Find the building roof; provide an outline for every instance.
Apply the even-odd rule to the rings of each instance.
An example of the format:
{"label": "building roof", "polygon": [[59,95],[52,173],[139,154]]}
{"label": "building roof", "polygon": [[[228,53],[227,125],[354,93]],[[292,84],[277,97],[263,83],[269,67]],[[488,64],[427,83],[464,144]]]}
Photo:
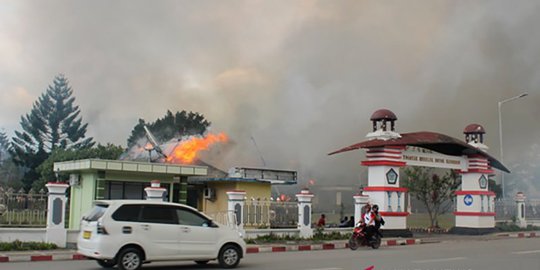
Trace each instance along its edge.
{"label": "building roof", "polygon": [[95,171],[101,170],[110,171],[128,172],[143,173],[150,173],[170,175],[201,176],[207,175],[208,169],[206,166],[201,166],[185,165],[161,163],[156,163],[140,162],[120,160],[88,159],[81,160],[77,160],[60,162],[54,162],[54,172]]}
{"label": "building roof", "polygon": [[474,155],[480,155],[488,159],[490,166],[509,173],[510,172],[503,164],[493,157],[482,150],[475,147],[465,142],[443,134],[432,132],[425,132],[402,133],[400,138],[396,138],[387,140],[381,140],[377,139],[360,142],[343,148],[328,154],[329,155],[345,152],[362,148],[374,148],[388,146],[414,146],[428,149],[440,153],[453,156]]}

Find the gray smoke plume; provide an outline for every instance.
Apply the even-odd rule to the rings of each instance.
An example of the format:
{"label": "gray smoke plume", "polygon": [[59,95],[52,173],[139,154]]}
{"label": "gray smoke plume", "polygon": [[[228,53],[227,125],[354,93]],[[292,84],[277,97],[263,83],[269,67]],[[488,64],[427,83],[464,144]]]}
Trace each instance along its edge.
{"label": "gray smoke plume", "polygon": [[[540,2],[523,1],[303,1],[161,1],[151,4],[146,1],[18,1],[4,3],[0,9],[0,122],[10,131],[18,128],[19,116],[29,111],[32,103],[57,73],[62,72],[69,78],[85,121],[89,123],[89,135],[100,141],[124,144],[138,118],[152,120],[162,116],[167,110],[192,110],[204,114],[216,132],[226,132],[234,143],[210,158],[225,168],[236,165],[261,166],[261,159],[251,139],[255,138],[268,167],[299,170],[302,183],[311,177],[322,185],[359,185],[367,177],[358,164],[364,158],[361,150],[328,157],[326,153],[363,140],[371,128],[369,118],[376,109],[388,108],[398,116],[397,132],[434,131],[463,139],[462,129],[469,123],[481,123],[487,131],[486,140],[494,157],[499,155],[497,102],[528,90],[529,97],[502,105],[505,162],[518,164],[534,162],[522,157],[540,137],[540,126],[536,117],[540,114],[540,62],[538,57],[540,38],[536,33],[540,20]],[[538,190],[540,173],[536,170],[529,182]],[[509,181],[522,181],[508,176]]]}

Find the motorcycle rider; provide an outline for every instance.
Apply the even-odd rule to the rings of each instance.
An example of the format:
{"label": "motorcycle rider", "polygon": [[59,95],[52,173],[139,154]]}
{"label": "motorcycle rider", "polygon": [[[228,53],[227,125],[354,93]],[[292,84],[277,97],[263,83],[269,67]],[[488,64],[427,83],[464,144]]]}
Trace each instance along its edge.
{"label": "motorcycle rider", "polygon": [[382,217],[379,212],[379,208],[377,204],[374,204],[372,208],[372,212],[374,215],[375,224],[374,228],[376,233],[380,235],[382,238],[382,235],[379,230],[382,224],[383,226],[385,223],[384,219]]}
{"label": "motorcycle rider", "polygon": [[364,226],[365,236],[368,241],[372,238],[371,237],[375,231],[375,220],[376,218],[374,213],[373,213],[371,205],[367,204],[365,207],[365,212],[362,216],[363,226]]}

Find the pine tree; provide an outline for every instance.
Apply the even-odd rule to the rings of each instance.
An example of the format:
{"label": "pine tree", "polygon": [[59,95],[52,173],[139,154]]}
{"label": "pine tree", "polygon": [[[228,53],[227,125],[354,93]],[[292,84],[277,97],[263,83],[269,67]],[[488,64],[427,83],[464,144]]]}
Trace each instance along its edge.
{"label": "pine tree", "polygon": [[3,164],[4,161],[9,158],[8,149],[9,151],[9,141],[5,132],[6,131],[0,130],[0,165]]}
{"label": "pine tree", "polygon": [[49,85],[47,89],[38,99],[33,105],[32,109],[29,113],[22,117],[20,122],[22,131],[16,131],[13,139],[11,152],[14,160],[17,164],[28,169],[23,181],[27,188],[39,177],[35,170],[48,156],[50,152],[57,148],[66,149],[79,149],[94,146],[93,137],[85,138],[87,124],[82,124],[79,107],[74,105],[75,97],[72,97],[73,92],[64,75],[60,74],[54,78],[53,85]]}

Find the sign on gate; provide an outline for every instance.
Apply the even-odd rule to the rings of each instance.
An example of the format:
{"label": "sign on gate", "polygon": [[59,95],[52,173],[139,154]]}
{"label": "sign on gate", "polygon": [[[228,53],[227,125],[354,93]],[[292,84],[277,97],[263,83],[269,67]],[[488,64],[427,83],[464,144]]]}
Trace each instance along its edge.
{"label": "sign on gate", "polygon": [[403,159],[407,164],[409,166],[415,166],[430,167],[439,168],[456,169],[466,171],[468,166],[467,159],[459,156],[452,156],[446,155],[439,153],[435,153],[428,150],[422,149],[415,147],[408,147],[407,150],[403,151]]}
{"label": "sign on gate", "polygon": [[473,203],[473,198],[470,194],[466,194],[468,195],[465,195],[463,201],[464,199],[464,204],[467,206],[471,206]]}

